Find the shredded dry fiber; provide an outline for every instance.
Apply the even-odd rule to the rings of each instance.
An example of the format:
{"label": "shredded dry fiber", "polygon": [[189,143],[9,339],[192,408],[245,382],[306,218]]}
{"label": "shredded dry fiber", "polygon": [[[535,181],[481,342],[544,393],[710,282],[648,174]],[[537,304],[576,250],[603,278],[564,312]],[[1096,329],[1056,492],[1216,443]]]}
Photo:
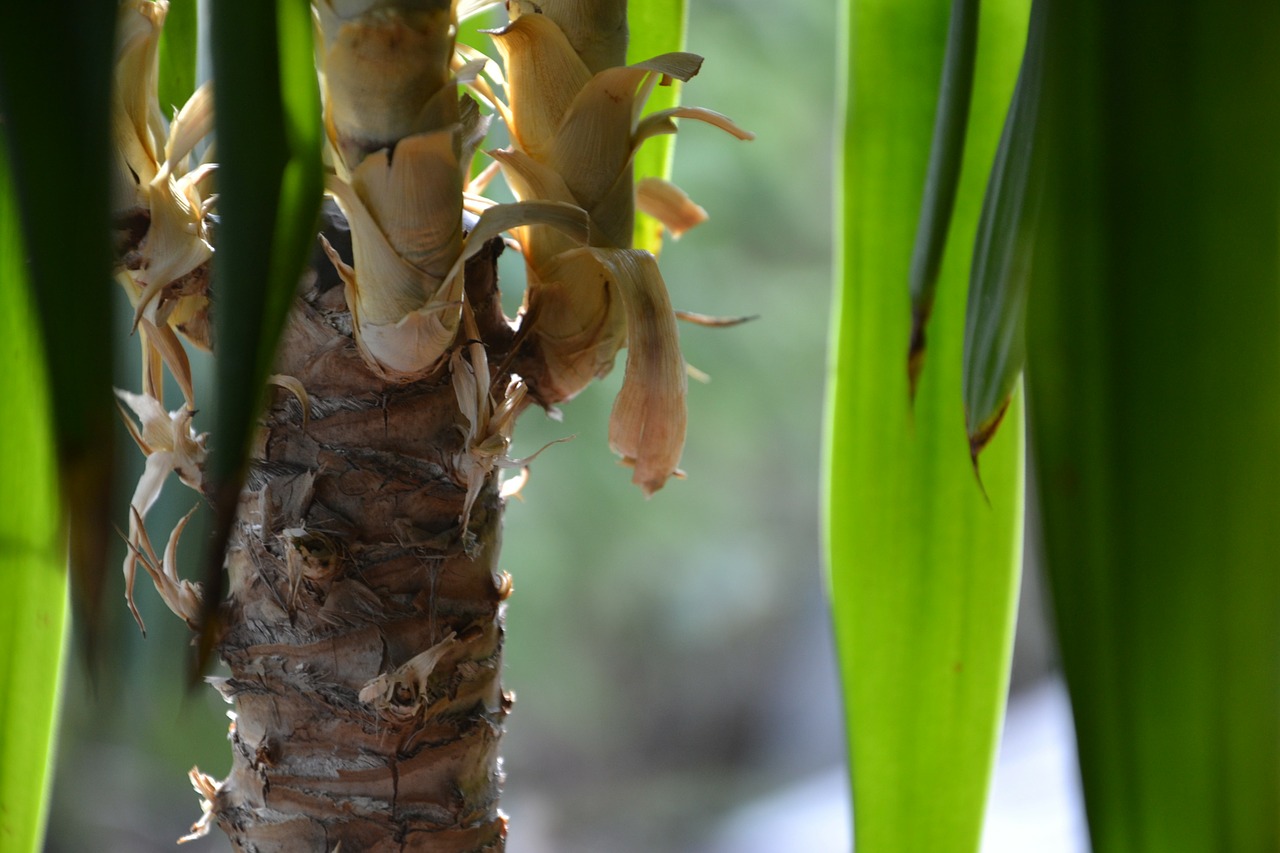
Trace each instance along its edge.
{"label": "shredded dry fiber", "polygon": [[[509,584],[497,569],[502,504],[492,474],[472,509],[467,532],[459,529],[468,487],[455,462],[464,449],[465,423],[447,370],[412,384],[396,384],[376,378],[356,349],[341,286],[305,285],[282,344],[276,368],[306,388],[306,403],[280,389],[267,414],[228,558],[231,588],[219,650],[232,675],[220,688],[235,706],[232,773],[217,787],[211,814],[239,850],[261,853],[295,851],[431,851],[435,853],[502,851],[506,821],[497,808],[501,776],[498,746],[510,700],[499,685],[503,607]],[[496,305],[494,262],[502,244],[495,241],[469,263],[468,297],[495,366],[512,346],[511,334]]]}

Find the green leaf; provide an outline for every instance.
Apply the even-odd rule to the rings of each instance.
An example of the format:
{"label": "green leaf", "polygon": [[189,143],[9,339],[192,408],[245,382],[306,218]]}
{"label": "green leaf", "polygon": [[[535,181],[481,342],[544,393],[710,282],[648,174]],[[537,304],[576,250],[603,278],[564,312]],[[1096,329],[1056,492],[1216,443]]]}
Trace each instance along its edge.
{"label": "green leaf", "polygon": [[937,283],[961,172],[977,52],[979,0],[952,0],[951,13],[924,194],[909,273],[913,325],[908,354],[909,389],[913,399],[925,354],[927,325],[936,294]]}
{"label": "green leaf", "polygon": [[57,462],[49,390],[37,317],[31,297],[14,188],[10,180],[8,157],[0,136],[0,363],[0,399],[6,400],[4,438],[0,445],[0,586],[0,690],[5,698],[0,704],[0,838],[6,851],[37,851],[42,849],[65,625],[67,576],[59,507]]}
{"label": "green leaf", "polygon": [[1042,85],[1044,22],[1046,0],[1033,3],[1026,50],[984,199],[972,264],[966,316],[963,365],[963,397],[971,457],[976,471],[978,456],[997,430],[1026,363],[1025,312],[1039,192],[1038,182],[1033,186],[1032,161]]}
{"label": "green leaf", "polygon": [[55,14],[41,4],[11,4],[0,32],[0,122],[7,141],[14,184],[25,235],[29,278],[45,348],[63,499],[68,516],[71,570],[90,636],[104,579],[111,522],[109,512],[112,454],[102,452],[104,439],[111,435],[116,417],[112,389],[111,317],[111,251],[109,239],[108,112],[116,6],[99,0],[61,3]]}
{"label": "green leaf", "polygon": [[198,0],[169,0],[169,8],[166,14],[159,44],[159,102],[167,117],[171,119],[195,90],[197,65],[198,27]]}
{"label": "green leaf", "polygon": [[1047,555],[1064,667],[1072,699],[1086,807],[1096,853],[1159,851],[1274,851],[1280,848],[1280,389],[1280,57],[1280,4],[1182,3],[1175,14],[1153,14],[1154,6],[1092,1],[1052,6],[1047,30],[1045,199],[1036,243],[1028,318],[1028,378]]}
{"label": "green leaf", "polygon": [[[686,0],[631,0],[628,7],[630,38],[626,61],[633,64],[662,54],[685,50],[687,19]],[[634,179],[637,183],[647,177],[669,179],[674,155],[675,137],[671,133],[649,139],[634,157]],[[633,246],[657,254],[661,248],[663,229],[656,219],[637,211],[635,220]],[[682,84],[673,80],[669,86],[657,86],[650,96],[645,110],[647,114],[674,107],[679,103]]]}
{"label": "green leaf", "polygon": [[852,0],[844,7],[844,116],[838,210],[838,274],[828,406],[825,528],[835,624],[847,716],[858,853],[977,851],[1007,683],[1022,537],[1023,437],[1020,397],[1015,397],[1004,429],[985,455],[987,501],[970,469],[959,398],[965,286],[982,192],[1014,82],[1025,31],[1027,4],[1013,0],[984,3],[967,150],[969,167],[963,170],[931,328],[931,369],[921,378],[913,410],[902,364],[912,329],[901,282],[906,282],[929,148],[946,28],[946,6],[937,2]]}
{"label": "green leaf", "polygon": [[323,189],[321,108],[314,70],[310,5],[304,0],[224,0],[212,6],[212,38],[214,63],[220,224],[214,273],[216,362],[213,425],[207,475],[214,504],[214,536],[205,562],[205,616],[200,659],[207,659],[213,633],[213,615],[223,591],[222,556],[246,470],[247,455],[279,338],[316,232],[319,203]]}

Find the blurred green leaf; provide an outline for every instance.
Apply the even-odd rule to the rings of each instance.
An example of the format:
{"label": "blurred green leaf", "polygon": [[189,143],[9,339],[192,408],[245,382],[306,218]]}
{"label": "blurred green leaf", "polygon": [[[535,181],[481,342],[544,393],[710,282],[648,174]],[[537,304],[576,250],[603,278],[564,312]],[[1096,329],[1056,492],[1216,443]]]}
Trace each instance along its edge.
{"label": "blurred green leaf", "polygon": [[1274,851],[1280,848],[1280,410],[1280,56],[1280,4],[1182,3],[1173,15],[1163,6],[1092,1],[1051,6],[1046,49],[1046,196],[1036,243],[1028,318],[1028,378],[1045,539],[1064,667],[1072,698],[1086,807],[1096,853],[1159,851]]}
{"label": "blurred green leaf", "polygon": [[1041,93],[1045,0],[1034,3],[1025,53],[984,198],[972,264],[966,314],[963,365],[963,395],[971,455],[976,471],[978,456],[997,430],[1025,365],[1025,311],[1039,192],[1038,186],[1032,186],[1032,161]]}
{"label": "blurred green leaf", "polygon": [[963,162],[977,51],[979,0],[952,0],[946,47],[923,198],[909,273],[912,308],[912,330],[908,353],[909,390],[913,399],[925,356],[926,328],[933,304]]}
{"label": "blurred green leaf", "polygon": [[195,90],[196,82],[198,35],[198,0],[170,0],[159,43],[159,103],[167,118],[171,119]]}
{"label": "blurred green leaf", "polygon": [[222,552],[231,528],[239,490],[245,475],[247,454],[277,344],[303,268],[315,237],[319,204],[323,189],[321,108],[314,70],[310,5],[304,0],[225,0],[212,6],[212,34],[217,122],[219,207],[218,252],[214,268],[216,365],[213,426],[207,474],[214,503],[214,533],[204,570],[206,615],[200,655],[202,663],[210,650],[212,618],[223,591]]}
{"label": "blurred green leaf", "polygon": [[902,363],[912,328],[902,284],[908,276],[948,25],[945,3],[850,0],[844,20],[844,120],[841,159],[836,300],[828,409],[826,511],[825,523],[836,634],[846,705],[858,851],[977,851],[1007,684],[1021,553],[1023,489],[1023,433],[1020,401],[1016,396],[1006,426],[984,457],[988,503],[970,469],[959,398],[965,287],[982,192],[1012,89],[1025,32],[1027,3],[1014,0],[984,3],[967,150],[969,167],[963,170],[931,328],[931,368],[921,379],[912,410]]}
{"label": "blurred green leaf", "polygon": [[91,637],[105,573],[110,530],[109,501],[113,457],[101,451],[116,419],[111,386],[111,297],[108,182],[108,114],[116,4],[82,0],[58,5],[56,13],[41,4],[12,4],[0,29],[0,111],[27,249],[28,273],[45,348],[63,498],[69,521],[70,564]]}
{"label": "blurred green leaf", "polygon": [[[634,63],[667,53],[685,50],[687,19],[686,0],[632,0],[628,5],[628,20],[630,35],[626,61]],[[674,155],[675,135],[665,134],[646,141],[634,158],[634,179],[637,183],[645,177],[669,178]],[[633,247],[659,253],[662,242],[663,228],[656,219],[637,210],[635,219]],[[657,86],[650,96],[645,110],[646,114],[678,106],[682,84],[673,80],[669,86]]]}
{"label": "blurred green leaf", "polygon": [[64,542],[60,520],[55,442],[48,384],[38,322],[30,292],[16,200],[3,138],[0,134],[0,362],[0,396],[5,402],[4,442],[0,442],[0,582],[5,593],[0,598],[0,701],[0,838],[5,851],[39,851],[42,847],[65,625],[67,582]]}

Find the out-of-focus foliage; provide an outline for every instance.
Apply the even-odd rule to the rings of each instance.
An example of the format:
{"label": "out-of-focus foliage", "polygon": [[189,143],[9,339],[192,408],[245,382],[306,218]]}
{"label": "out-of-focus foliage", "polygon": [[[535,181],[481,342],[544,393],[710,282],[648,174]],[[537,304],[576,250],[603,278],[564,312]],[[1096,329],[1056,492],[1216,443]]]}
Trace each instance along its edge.
{"label": "out-of-focus foliage", "polygon": [[67,589],[52,411],[39,324],[29,287],[24,242],[4,139],[0,135],[0,364],[0,398],[7,401],[3,440],[0,444],[0,584],[5,592],[0,598],[0,711],[0,840],[6,849],[22,852],[37,849],[46,818],[49,762],[62,664]]}
{"label": "out-of-focus foliage", "polygon": [[1093,0],[1050,5],[1045,83],[1046,194],[1032,268],[1027,329],[1032,436],[1043,502],[1046,551],[1064,666],[1073,701],[1082,780],[1095,851],[1272,851],[1280,848],[1280,451],[1280,120],[1280,8],[1274,4],[1187,3],[1174,15],[1151,17],[1148,8]]}

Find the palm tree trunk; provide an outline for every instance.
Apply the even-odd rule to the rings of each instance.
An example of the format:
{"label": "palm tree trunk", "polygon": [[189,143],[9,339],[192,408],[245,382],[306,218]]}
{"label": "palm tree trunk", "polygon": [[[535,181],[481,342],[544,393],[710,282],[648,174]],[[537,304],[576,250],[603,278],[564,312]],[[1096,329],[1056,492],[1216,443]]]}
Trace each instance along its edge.
{"label": "palm tree trunk", "polygon": [[[462,530],[467,479],[458,469],[466,426],[448,370],[402,385],[376,377],[356,349],[343,290],[319,275],[304,285],[279,351],[277,371],[302,383],[305,401],[281,390],[269,407],[228,556],[230,586],[219,649],[232,674],[218,686],[234,707],[232,771],[213,797],[213,816],[239,850],[266,851],[499,851],[505,846],[506,824],[497,807],[502,776],[497,748],[511,700],[500,685],[504,601],[510,580],[498,570],[502,507],[495,476],[488,477]],[[467,295],[494,366],[502,363],[514,344],[496,297],[495,261],[502,243],[495,241],[469,262]]]}

